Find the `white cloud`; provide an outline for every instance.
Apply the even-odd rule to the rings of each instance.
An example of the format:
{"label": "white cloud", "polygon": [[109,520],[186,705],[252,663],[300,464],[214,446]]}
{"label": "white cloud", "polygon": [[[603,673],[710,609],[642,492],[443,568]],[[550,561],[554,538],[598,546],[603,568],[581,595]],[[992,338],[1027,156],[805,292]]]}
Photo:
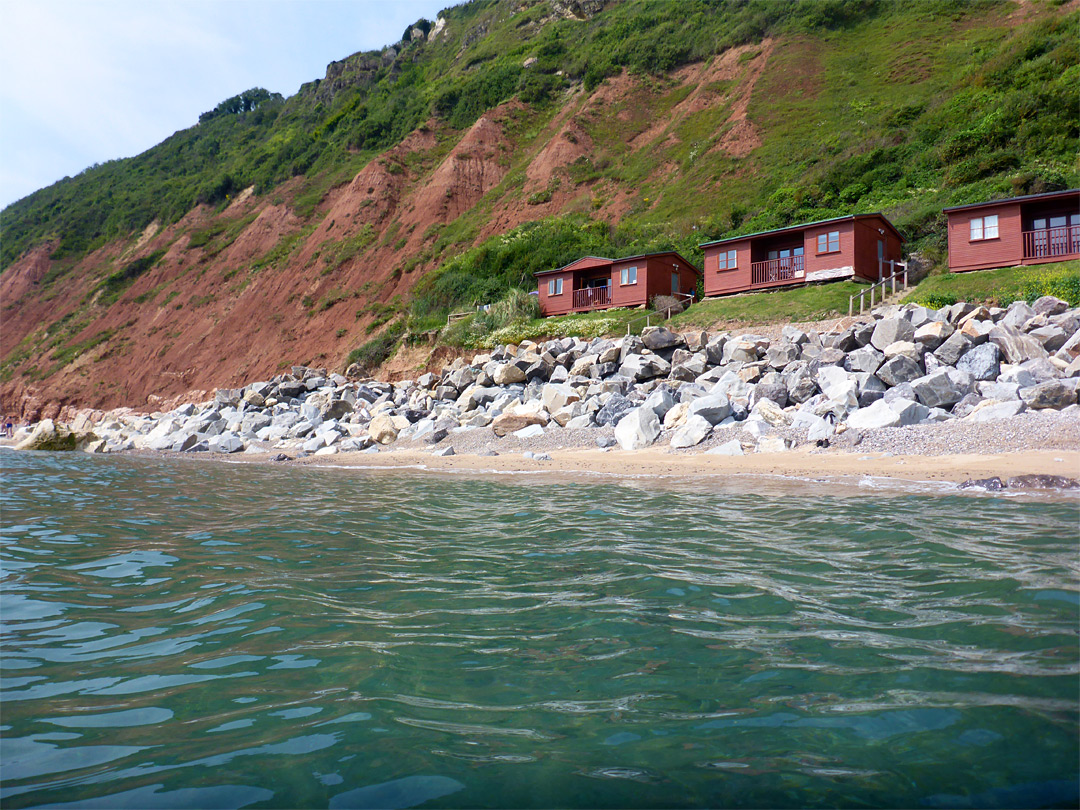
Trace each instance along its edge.
{"label": "white cloud", "polygon": [[224,99],[257,85],[290,96],[305,82],[322,77],[326,64],[361,50],[376,49],[397,40],[407,25],[422,16],[433,19],[447,0],[153,0],[0,0],[0,206],[95,163],[136,154],[197,121],[198,115]]}

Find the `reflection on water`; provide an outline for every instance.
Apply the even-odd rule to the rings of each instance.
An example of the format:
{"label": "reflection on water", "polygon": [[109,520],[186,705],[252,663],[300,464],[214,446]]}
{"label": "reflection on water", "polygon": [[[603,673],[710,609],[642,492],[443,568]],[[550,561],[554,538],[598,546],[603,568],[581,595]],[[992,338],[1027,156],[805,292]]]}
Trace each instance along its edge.
{"label": "reflection on water", "polygon": [[500,481],[4,452],[1,528],[0,797],[4,807],[563,807],[834,806],[960,807],[1069,806],[1078,803],[1078,505],[906,494],[830,497],[808,486],[798,493],[562,483],[551,477]]}

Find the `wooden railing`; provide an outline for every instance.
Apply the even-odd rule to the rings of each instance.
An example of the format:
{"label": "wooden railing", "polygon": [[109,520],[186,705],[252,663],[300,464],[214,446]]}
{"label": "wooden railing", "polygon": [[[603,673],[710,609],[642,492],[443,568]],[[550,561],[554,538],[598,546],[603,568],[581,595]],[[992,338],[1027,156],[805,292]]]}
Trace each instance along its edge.
{"label": "wooden railing", "polygon": [[[643,316],[628,321],[627,326],[627,336],[630,336],[634,327],[644,321],[646,327],[651,326],[651,318],[656,317],[658,322],[671,317],[670,311],[666,313],[664,311],[654,312],[649,311]],[[696,297],[694,293],[671,293],[672,297],[686,299],[686,307],[690,306]]]}
{"label": "wooden railing", "polygon": [[857,297],[860,301],[859,313],[863,314],[865,302],[865,296],[869,295],[870,300],[869,305],[872,310],[875,304],[875,291],[880,290],[879,301],[884,301],[886,287],[891,285],[891,293],[896,294],[898,281],[902,285],[901,289],[906,289],[908,285],[908,268],[907,263],[890,260],[886,262],[879,260],[879,276],[884,276],[885,266],[889,265],[890,275],[873,284],[868,288],[849,297],[849,316],[854,314],[854,301]]}
{"label": "wooden railing", "polygon": [[573,291],[573,298],[572,305],[574,310],[591,309],[608,306],[611,304],[611,286],[605,286],[603,287],[597,287],[578,289]]}
{"label": "wooden railing", "polygon": [[1080,254],[1080,226],[1074,225],[1023,232],[1023,255],[1025,259],[1048,258],[1076,254]]}
{"label": "wooden railing", "polygon": [[804,256],[792,256],[751,263],[751,287],[793,281],[804,278]]}

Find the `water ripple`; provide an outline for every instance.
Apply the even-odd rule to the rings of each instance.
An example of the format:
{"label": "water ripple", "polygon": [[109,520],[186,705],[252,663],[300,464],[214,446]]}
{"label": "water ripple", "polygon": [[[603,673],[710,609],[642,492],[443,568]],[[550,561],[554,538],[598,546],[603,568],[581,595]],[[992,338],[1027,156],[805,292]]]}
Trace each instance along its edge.
{"label": "water ripple", "polygon": [[0,492],[0,673],[3,806],[348,806],[431,801],[472,806],[941,805],[963,789],[972,802],[1061,803],[1076,783],[1080,604],[1077,503],[813,490],[754,493],[737,485],[652,487],[643,481],[599,485],[534,478],[485,480],[413,474],[307,470],[0,452],[6,484]]}

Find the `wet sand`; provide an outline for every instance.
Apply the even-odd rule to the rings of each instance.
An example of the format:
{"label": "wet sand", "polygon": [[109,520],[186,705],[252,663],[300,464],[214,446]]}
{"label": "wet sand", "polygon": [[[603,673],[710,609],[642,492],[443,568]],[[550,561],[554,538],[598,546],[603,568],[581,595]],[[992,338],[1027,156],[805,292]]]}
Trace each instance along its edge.
{"label": "wet sand", "polygon": [[551,461],[536,461],[517,453],[486,456],[463,454],[440,458],[422,450],[385,450],[376,454],[358,452],[301,458],[289,463],[307,466],[371,468],[422,468],[433,471],[473,472],[586,473],[610,476],[656,476],[675,477],[752,475],[801,479],[844,479],[868,477],[958,484],[970,479],[1038,474],[1080,478],[1080,451],[1030,451],[994,454],[965,454],[926,456],[873,453],[852,453],[800,448],[781,453],[724,456],[701,453],[676,453],[663,446],[635,451],[588,449],[551,450]]}

